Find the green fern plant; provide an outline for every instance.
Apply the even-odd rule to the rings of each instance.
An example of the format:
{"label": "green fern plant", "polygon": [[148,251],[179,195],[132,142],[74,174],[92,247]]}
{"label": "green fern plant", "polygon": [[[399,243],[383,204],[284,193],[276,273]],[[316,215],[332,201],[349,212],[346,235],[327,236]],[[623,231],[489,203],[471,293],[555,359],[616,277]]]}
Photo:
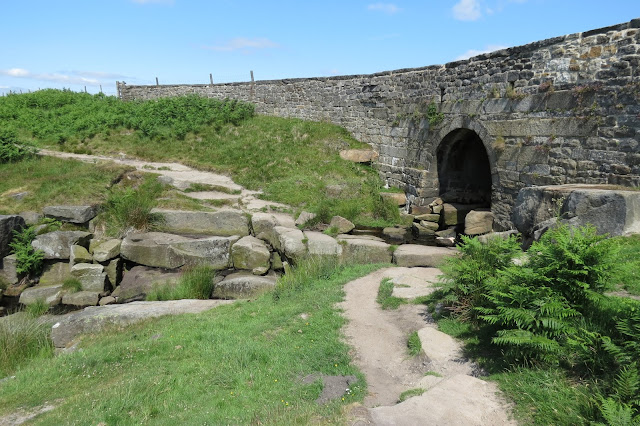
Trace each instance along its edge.
{"label": "green fern plant", "polygon": [[19,274],[36,275],[41,271],[44,258],[44,251],[34,249],[31,243],[36,238],[35,228],[31,227],[25,227],[18,231],[16,230],[13,231],[13,238],[9,245],[12,251],[16,256],[17,261],[16,272]]}

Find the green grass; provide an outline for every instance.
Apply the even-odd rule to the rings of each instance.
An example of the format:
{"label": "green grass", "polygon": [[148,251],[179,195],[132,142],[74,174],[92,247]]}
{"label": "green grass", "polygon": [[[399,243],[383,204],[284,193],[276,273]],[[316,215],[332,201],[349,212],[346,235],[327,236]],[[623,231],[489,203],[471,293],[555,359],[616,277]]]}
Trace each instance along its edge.
{"label": "green grass", "polygon": [[380,305],[383,310],[393,309],[397,309],[401,305],[409,303],[406,299],[395,297],[392,296],[394,285],[392,279],[386,278],[381,281],[379,288],[376,300]]}
{"label": "green grass", "polygon": [[73,278],[67,278],[63,283],[62,288],[68,292],[74,293],[82,290],[82,284],[78,279],[71,277]]}
{"label": "green grass", "polygon": [[427,390],[420,388],[413,388],[415,389],[410,389],[401,393],[398,399],[399,403],[404,401],[412,397],[421,395]]}
{"label": "green grass", "polygon": [[640,235],[632,235],[623,237],[616,237],[606,240],[604,243],[617,250],[617,260],[612,279],[612,283],[614,287],[622,288],[634,295],[640,295]]}
{"label": "green grass", "polygon": [[161,285],[157,286],[147,295],[146,300],[153,301],[188,299],[210,299],[214,286],[215,270],[209,266],[204,265],[194,267],[186,271],[180,278],[177,285]]}
{"label": "green grass", "polygon": [[[112,182],[125,171],[126,167],[103,164],[87,164],[75,161],[58,159],[49,157],[35,157],[14,163],[0,164],[0,214],[15,214],[26,210],[41,211],[44,206],[68,204],[73,205],[98,203],[104,200],[104,195]],[[27,192],[20,200],[11,195]]]}
{"label": "green grass", "polygon": [[[340,330],[345,321],[334,305],[344,298],[342,284],[375,270],[375,265],[339,267],[319,275],[302,271],[299,275],[300,283],[291,286],[276,299],[269,293],[254,301],[226,305],[204,313],[168,317],[84,339],[81,351],[27,364],[15,373],[16,378],[0,385],[0,416],[18,409],[37,406],[47,401],[59,401],[57,408],[38,417],[33,423],[46,425],[75,424],[141,424],[279,424],[340,423],[343,406],[362,399],[367,391],[363,376],[351,363],[348,346],[344,341]],[[299,379],[311,373],[338,375],[356,375],[360,380],[350,387],[353,392],[344,399],[321,406],[314,403],[321,390],[319,384],[304,385]],[[296,276],[296,269],[289,275]]]}
{"label": "green grass", "polygon": [[416,330],[415,332],[410,333],[408,337],[407,344],[409,355],[413,356],[417,356],[422,350],[421,341]]}
{"label": "green grass", "polygon": [[[53,355],[53,346],[50,339],[51,324],[26,312],[21,312],[16,314],[0,318],[0,378],[15,373],[18,368],[27,364],[34,358],[36,363]],[[0,393],[4,392],[0,386]]]}
{"label": "green grass", "polygon": [[49,306],[44,299],[39,299],[25,307],[25,312],[33,318],[37,318],[45,314],[49,310]]}

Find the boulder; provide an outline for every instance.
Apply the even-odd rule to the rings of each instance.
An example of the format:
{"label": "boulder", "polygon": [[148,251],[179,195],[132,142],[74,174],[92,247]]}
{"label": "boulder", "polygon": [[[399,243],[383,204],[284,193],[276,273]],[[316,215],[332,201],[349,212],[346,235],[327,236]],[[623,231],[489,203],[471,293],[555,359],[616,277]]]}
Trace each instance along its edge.
{"label": "boulder", "polygon": [[43,272],[39,280],[39,285],[47,285],[62,284],[66,280],[71,277],[70,268],[69,263],[61,261],[57,261],[55,262],[47,262],[44,267]]}
{"label": "boulder", "polygon": [[0,258],[4,258],[6,256],[10,254],[10,249],[9,244],[13,237],[13,230],[18,231],[22,229],[25,225],[25,221],[21,216],[15,215],[0,215]]}
{"label": "boulder", "polygon": [[78,245],[71,245],[70,250],[69,263],[71,267],[75,264],[80,263],[90,263],[93,261],[93,257],[89,253],[86,248]]}
{"label": "boulder", "polygon": [[156,232],[148,232],[150,233],[131,234],[122,241],[121,248],[121,257],[136,263],[147,266],[161,268],[174,269],[184,265],[184,259],[182,255],[175,252],[172,247],[172,244],[194,241],[193,239],[171,234]]}
{"label": "boulder", "polygon": [[402,206],[406,205],[407,201],[406,196],[404,193],[397,193],[381,192],[380,195],[384,201],[385,200],[386,200],[391,203],[398,206]]}
{"label": "boulder", "polygon": [[302,231],[296,228],[287,228],[280,226],[275,226],[273,231],[277,237],[279,243],[278,245],[280,253],[285,255],[286,257],[295,262],[303,257],[307,254],[307,247],[305,243],[305,237]]}
{"label": "boulder", "polygon": [[493,239],[500,238],[505,240],[512,236],[518,236],[518,230],[508,230],[510,231],[498,232],[493,232],[486,234],[477,236],[477,238],[481,243],[486,244]]}
{"label": "boulder", "polygon": [[172,243],[170,248],[175,254],[183,265],[207,265],[215,269],[219,270],[228,268],[230,264],[230,255],[231,239],[226,237],[216,237],[211,237]]}
{"label": "boulder", "polygon": [[17,258],[15,254],[0,259],[0,282],[3,281],[7,284],[15,284],[19,282],[19,277],[17,271]]}
{"label": "boulder", "polygon": [[344,234],[348,233],[354,229],[355,225],[347,219],[340,216],[334,216],[329,223],[330,227],[336,228],[339,234]]}
{"label": "boulder", "polygon": [[435,230],[425,227],[418,223],[413,222],[412,227],[412,233],[415,240],[422,242],[428,243],[432,243],[435,239]]}
{"label": "boulder", "polygon": [[582,226],[588,224],[594,225],[599,233],[614,236],[623,235],[631,233],[640,233],[640,192],[619,189],[602,185],[557,185],[525,188],[521,189],[516,200],[513,212],[513,221],[517,229],[526,236],[530,236],[537,225],[559,215],[561,222],[574,226]]}
{"label": "boulder", "polygon": [[379,154],[375,151],[371,149],[350,149],[348,150],[341,150],[339,153],[340,157],[345,160],[358,163],[370,163],[378,159]]}
{"label": "boulder", "polygon": [[79,281],[82,285],[82,290],[97,292],[101,292],[105,290],[105,287],[107,275],[102,265],[96,264],[79,263],[74,265],[71,268],[71,276]]}
{"label": "boulder", "polygon": [[249,272],[239,272],[228,275],[226,278],[216,285],[213,291],[213,297],[223,299],[246,299],[254,298],[274,288],[277,279],[275,275],[265,276],[256,276]]}
{"label": "boulder", "polygon": [[97,262],[105,262],[110,260],[120,255],[121,243],[123,242],[119,239],[110,239],[90,248],[92,249],[93,257]]}
{"label": "boulder", "polygon": [[107,273],[107,277],[112,287],[113,288],[117,287],[120,283],[122,278],[122,266],[123,262],[121,258],[117,258],[110,261],[105,267],[105,272]]}
{"label": "boulder", "polygon": [[277,226],[296,229],[295,222],[291,216],[285,214],[273,213],[254,213],[251,218],[253,230],[256,237],[269,243],[273,247],[278,250],[281,250],[280,243],[277,235],[273,229]]}
{"label": "boulder", "polygon": [[296,226],[303,226],[308,222],[316,218],[316,214],[304,211],[300,213],[300,214],[296,220],[295,223]]}
{"label": "boulder", "polygon": [[426,229],[433,231],[437,231],[439,227],[439,224],[436,222],[432,222],[423,220],[419,222],[420,226],[421,226]]}
{"label": "boulder", "polygon": [[338,240],[342,247],[342,261],[346,263],[362,264],[373,263],[391,263],[392,258],[391,247],[389,244],[383,242],[367,239],[345,239],[338,236]]}
{"label": "boulder", "polygon": [[395,226],[397,227],[388,227],[383,229],[383,234],[388,240],[402,244],[410,240],[412,236],[411,231],[409,227],[401,227]]}
{"label": "boulder", "polygon": [[444,203],[443,206],[444,225],[447,226],[455,225],[464,223],[466,215],[472,210],[482,208],[482,205],[472,204],[466,204]]}
{"label": "boulder", "polygon": [[233,265],[236,269],[243,269],[252,271],[253,274],[260,275],[264,274],[269,270],[271,254],[264,241],[252,236],[245,236],[231,246]]}
{"label": "boulder", "polygon": [[92,235],[91,233],[80,231],[56,231],[38,235],[32,242],[33,249],[44,251],[44,259],[70,259],[70,247],[73,245],[79,245],[83,247],[87,247]]}
{"label": "boulder", "polygon": [[84,333],[96,333],[106,328],[117,326],[121,327],[148,319],[168,315],[174,315],[186,313],[199,313],[230,302],[215,300],[190,300],[179,300],[156,302],[136,302],[124,304],[90,307],[66,317],[52,326],[51,337],[56,348],[64,348],[70,346],[74,339]]}
{"label": "boulder", "polygon": [[419,221],[417,222],[423,221],[430,222],[439,223],[441,215],[439,214],[431,213],[427,213],[429,214],[424,214],[416,216],[415,216],[414,220]]}
{"label": "boulder", "polygon": [[98,206],[64,206],[49,206],[44,208],[43,211],[45,217],[52,218],[64,222],[79,224],[84,224],[88,222],[96,216],[98,212]]}
{"label": "boulder", "polygon": [[143,300],[155,285],[176,285],[181,275],[179,272],[169,271],[141,266],[136,266],[124,274],[123,278],[119,286],[112,292],[111,296],[115,297],[118,303],[124,303],[135,300]]}
{"label": "boulder", "polygon": [[438,247],[454,247],[456,242],[456,238],[454,237],[442,237],[436,236],[435,238],[435,242]]}
{"label": "boulder", "polygon": [[473,210],[468,213],[465,218],[465,229],[464,233],[468,235],[479,235],[491,232],[493,227],[494,215],[490,210],[487,209],[483,210]]}
{"label": "boulder", "polygon": [[272,269],[275,270],[280,270],[284,269],[284,265],[281,257],[279,253],[275,252],[271,252],[271,261]]}
{"label": "boulder", "polygon": [[304,235],[307,240],[307,244],[308,254],[312,256],[340,256],[342,253],[342,246],[332,237],[321,232],[309,231],[305,231]]}
{"label": "boulder", "polygon": [[20,294],[19,303],[26,305],[35,303],[39,301],[43,301],[50,306],[55,306],[60,304],[63,292],[62,284],[55,284],[57,285],[43,286],[39,285],[34,287],[27,288]]}
{"label": "boulder", "polygon": [[436,231],[435,233],[436,237],[449,238],[455,238],[457,235],[457,233],[454,226],[440,231]]}
{"label": "boulder", "polygon": [[98,306],[103,306],[113,304],[117,303],[116,302],[116,298],[112,296],[107,296],[100,299],[98,304],[100,305]]}
{"label": "boulder", "polygon": [[26,212],[22,212],[19,214],[24,220],[26,225],[35,225],[39,223],[42,219],[43,215],[37,212],[33,211],[24,211]]}
{"label": "boulder", "polygon": [[249,219],[242,211],[231,209],[222,209],[214,212],[202,211],[186,211],[159,209],[153,209],[152,213],[159,215],[162,219],[160,228],[166,232],[175,233],[202,234],[220,236],[231,236],[235,235],[244,236],[249,235]]}
{"label": "boulder", "polygon": [[65,293],[62,297],[62,304],[66,305],[70,305],[78,307],[97,306],[99,299],[99,292],[91,291],[79,291],[72,293]]}
{"label": "boulder", "polygon": [[398,247],[393,254],[393,262],[399,266],[406,267],[439,267],[443,262],[445,258],[457,255],[459,251],[441,247],[426,246],[411,244],[406,244]]}

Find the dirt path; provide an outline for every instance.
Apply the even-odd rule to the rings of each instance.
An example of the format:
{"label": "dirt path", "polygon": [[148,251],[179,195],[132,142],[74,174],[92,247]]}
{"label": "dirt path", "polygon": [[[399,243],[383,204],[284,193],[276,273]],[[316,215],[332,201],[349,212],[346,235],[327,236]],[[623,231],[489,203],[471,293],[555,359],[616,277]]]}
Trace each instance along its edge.
{"label": "dirt path", "polygon": [[[344,333],[353,350],[354,361],[366,376],[369,393],[365,398],[364,405],[366,409],[352,412],[352,424],[363,425],[500,425],[516,424],[508,419],[509,407],[498,394],[495,384],[477,379],[479,370],[475,364],[461,357],[461,345],[454,339],[438,331],[423,305],[403,305],[397,310],[382,310],[375,300],[380,283],[385,278],[391,278],[394,282],[415,283],[415,288],[429,288],[423,282],[433,280],[434,268],[387,268],[348,283],[345,287],[346,297],[340,306],[349,322],[344,329]],[[414,357],[409,356],[407,346],[408,335],[418,330],[424,353]],[[424,389],[424,393],[398,404],[399,397],[402,392],[417,388]]]}
{"label": "dirt path", "polygon": [[219,190],[192,192],[185,192],[184,195],[199,200],[228,200],[232,202],[234,207],[250,212],[260,211],[264,209],[287,210],[289,206],[259,199],[260,191],[251,191],[235,183],[230,177],[216,173],[197,170],[178,163],[156,162],[147,161],[130,158],[123,154],[117,157],[71,153],[40,149],[38,154],[43,155],[92,163],[107,161],[132,167],[141,172],[151,172],[159,175],[162,182],[170,185],[181,191],[185,190],[193,184],[200,184],[209,185]]}

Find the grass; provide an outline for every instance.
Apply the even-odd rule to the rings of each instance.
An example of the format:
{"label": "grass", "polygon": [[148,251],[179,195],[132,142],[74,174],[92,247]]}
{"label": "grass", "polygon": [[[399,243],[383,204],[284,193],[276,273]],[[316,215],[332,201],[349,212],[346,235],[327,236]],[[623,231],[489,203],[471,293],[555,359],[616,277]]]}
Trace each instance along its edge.
{"label": "grass", "polygon": [[29,316],[33,318],[37,318],[45,314],[49,310],[49,306],[44,299],[39,299],[25,307],[25,311]]}
{"label": "grass", "polygon": [[615,270],[612,279],[612,283],[614,287],[621,288],[634,295],[640,295],[640,235],[632,235],[623,237],[615,237],[604,241],[603,243],[608,245],[617,251],[617,257],[618,261],[615,265]]}
{"label": "grass", "polygon": [[[349,349],[340,332],[345,320],[334,305],[343,299],[343,284],[377,269],[375,265],[359,266],[340,266],[319,275],[300,268],[294,269],[289,280],[288,290],[275,299],[271,293],[252,301],[226,305],[204,313],[166,317],[96,336],[87,337],[82,342],[83,350],[49,359],[41,359],[24,366],[15,373],[16,378],[0,385],[0,416],[21,408],[35,407],[47,401],[60,401],[57,408],[36,418],[33,424],[54,425],[74,423],[81,424],[145,424],[321,424],[342,422],[342,407],[364,398],[366,387],[362,374],[351,363]],[[355,374],[359,379],[345,398],[319,407],[315,402],[321,391],[319,382],[307,386],[299,379],[311,373],[338,375]]]}
{"label": "grass", "polygon": [[21,367],[28,364],[32,359],[39,360],[46,359],[53,354],[53,346],[49,337],[50,333],[51,325],[39,318],[35,318],[31,315],[25,312],[21,312],[10,316],[0,318],[0,378],[14,373]]}
{"label": "grass", "polygon": [[75,293],[73,292],[78,292],[82,290],[82,284],[78,279],[74,278],[66,278],[63,283],[62,288],[68,292]]}
{"label": "grass", "polygon": [[400,403],[412,397],[421,395],[427,390],[420,388],[413,388],[415,389],[410,389],[401,393],[398,399],[399,404]]}
{"label": "grass", "polygon": [[397,309],[401,305],[406,304],[409,302],[405,299],[392,296],[394,285],[392,279],[386,278],[381,281],[378,291],[378,294],[376,300],[380,305],[382,309],[386,310],[391,309]]}
{"label": "grass", "polygon": [[184,272],[176,285],[160,285],[155,287],[147,296],[146,300],[153,301],[188,299],[210,299],[214,286],[215,270],[209,266],[204,265],[194,267]]}
{"label": "grass", "polygon": [[[0,214],[14,214],[24,211],[41,211],[44,206],[70,204],[68,205],[92,204],[101,202],[106,191],[111,185],[126,169],[125,167],[106,164],[88,164],[75,161],[46,157],[33,157],[16,163],[0,164]],[[16,194],[26,193],[21,197],[16,197]]]}
{"label": "grass", "polygon": [[415,332],[410,333],[408,337],[407,344],[409,355],[413,356],[417,356],[422,350],[421,341],[416,330]]}

